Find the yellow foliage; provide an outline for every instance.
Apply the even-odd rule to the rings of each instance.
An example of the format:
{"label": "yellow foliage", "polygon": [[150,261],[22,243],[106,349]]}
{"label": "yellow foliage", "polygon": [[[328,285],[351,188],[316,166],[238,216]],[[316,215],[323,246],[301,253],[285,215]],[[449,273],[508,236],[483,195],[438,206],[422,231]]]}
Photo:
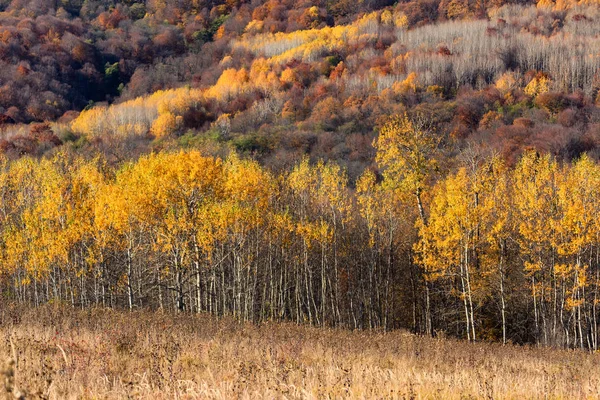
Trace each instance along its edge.
{"label": "yellow foliage", "polygon": [[214,86],[210,87],[205,93],[206,97],[211,97],[223,101],[228,101],[234,97],[244,92],[248,87],[247,83],[249,82],[250,78],[246,69],[244,68],[237,70],[233,68],[224,70]]}
{"label": "yellow foliage", "polygon": [[[293,59],[301,60],[309,62],[313,61],[323,54],[341,50],[356,43],[370,41],[378,36],[379,17],[377,11],[364,16],[353,24],[344,26],[326,27],[319,29],[300,30],[289,33],[281,33],[256,35],[250,38],[246,37],[232,43],[233,48],[243,48],[253,52],[257,55],[266,55],[269,64],[283,64]],[[255,31],[255,24],[251,23],[246,28],[248,33]]]}
{"label": "yellow foliage", "polygon": [[292,69],[289,67],[282,71],[280,79],[282,83],[289,84],[293,84],[293,83],[298,81],[298,78],[296,72]]}
{"label": "yellow foliage", "polygon": [[540,94],[548,92],[550,89],[551,79],[547,75],[543,74],[537,74],[528,84],[524,89],[525,93],[531,96],[536,96]]}
{"label": "yellow foliage", "polygon": [[376,243],[389,240],[390,234],[399,229],[403,224],[406,229],[414,220],[414,213],[411,213],[411,207],[406,206],[409,201],[402,193],[384,186],[377,184],[375,174],[371,171],[367,170],[358,179],[356,185],[356,196],[360,214],[365,221],[369,235],[369,247],[375,247]]}
{"label": "yellow foliage", "polygon": [[505,93],[517,88],[518,86],[518,79],[517,75],[513,72],[506,72],[500,76],[496,82],[495,87],[503,93]]}
{"label": "yellow foliage", "polygon": [[259,20],[251,20],[247,25],[245,28],[244,32],[250,35],[254,35],[262,32],[264,27],[264,22]]}
{"label": "yellow foliage", "polygon": [[538,8],[554,8],[555,4],[553,0],[538,0],[537,5]]}
{"label": "yellow foliage", "polygon": [[547,0],[538,0],[537,5],[538,8],[545,8],[550,9],[554,11],[563,11],[571,9],[576,7],[587,6],[597,6],[599,1],[595,0]]}
{"label": "yellow foliage", "polygon": [[145,97],[141,97],[122,103],[108,106],[96,107],[83,111],[70,125],[74,133],[90,137],[105,135],[127,136],[144,135],[150,131],[155,120],[162,114],[171,113],[177,115],[183,115],[189,108],[197,105],[203,99],[203,94],[200,90],[184,88],[163,91],[161,90]]}
{"label": "yellow foliage", "polygon": [[394,21],[392,12],[391,12],[388,10],[384,10],[381,14],[380,19],[382,24],[386,25],[390,25],[393,24]]}
{"label": "yellow foliage", "polygon": [[447,17],[451,19],[462,18],[469,14],[469,10],[468,3],[464,0],[451,0],[447,8]]}
{"label": "yellow foliage", "polygon": [[308,15],[314,18],[318,17],[319,15],[319,10],[317,6],[311,6],[307,11]]}
{"label": "yellow foliage", "polygon": [[153,122],[150,130],[153,135],[158,138],[169,136],[173,134],[177,129],[178,125],[177,121],[177,117],[173,114],[169,112],[166,112],[159,115],[157,119]]}
{"label": "yellow foliage", "polygon": [[556,200],[556,189],[557,165],[550,155],[539,155],[535,152],[531,151],[525,153],[514,171],[515,205],[520,216],[518,225],[518,229],[523,238],[522,246],[524,250],[530,247],[531,243],[542,245],[553,240],[552,233],[554,224],[553,220],[557,215],[551,211],[557,210],[554,206]]}
{"label": "yellow foliage", "polygon": [[384,170],[385,184],[406,189],[419,197],[426,185],[427,180],[436,165],[435,154],[439,141],[433,133],[417,125],[405,114],[392,117],[381,129],[378,137],[373,144],[377,150],[376,161]]}
{"label": "yellow foliage", "polygon": [[403,94],[412,92],[412,93],[416,92],[417,88],[417,77],[416,73],[412,72],[406,77],[406,79],[400,82],[400,81],[395,82],[392,87],[394,91],[399,94]]}
{"label": "yellow foliage", "polygon": [[[320,161],[312,167],[306,157],[292,171],[287,177],[286,184],[292,195],[298,219],[295,231],[304,239],[307,245],[312,241],[318,241],[323,245],[333,240],[336,231],[350,221],[350,201],[348,197],[346,173],[337,164],[326,164]],[[313,211],[313,217],[309,211]]]}
{"label": "yellow foliage", "polygon": [[216,39],[220,39],[224,37],[225,33],[225,26],[223,25],[221,25],[217,30],[214,35],[215,40]]}
{"label": "yellow foliage", "polygon": [[558,252],[563,255],[577,255],[591,247],[600,233],[600,228],[597,224],[597,220],[600,213],[600,203],[597,199],[597,194],[600,189],[600,169],[597,164],[585,155],[571,167],[559,173],[558,192],[558,204],[562,211],[561,219],[556,222],[556,230],[562,240],[558,243]]}
{"label": "yellow foliage", "polygon": [[272,93],[280,89],[280,81],[272,67],[265,58],[257,58],[252,64],[249,74],[249,78],[250,86],[254,88],[259,89],[266,94]]}
{"label": "yellow foliage", "polygon": [[398,28],[402,29],[407,28],[409,24],[408,17],[402,12],[394,12],[394,25]]}

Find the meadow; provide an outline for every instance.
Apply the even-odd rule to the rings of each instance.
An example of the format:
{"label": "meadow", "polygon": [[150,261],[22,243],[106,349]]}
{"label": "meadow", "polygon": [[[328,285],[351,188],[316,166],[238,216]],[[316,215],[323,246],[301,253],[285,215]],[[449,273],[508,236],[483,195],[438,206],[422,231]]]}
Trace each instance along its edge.
{"label": "meadow", "polygon": [[377,399],[462,399],[466,398],[505,399],[547,398],[552,399],[574,399],[597,398],[600,388],[600,355],[583,351],[485,343],[470,343],[441,336],[434,338],[414,335],[404,331],[381,332],[354,331],[301,326],[291,323],[265,323],[258,325],[200,314],[196,315],[141,311],[128,312],[105,309],[76,310],[69,307],[49,306],[33,308],[4,304],[0,306],[0,355],[6,362],[2,370],[2,394],[5,398],[48,399],[113,399],[136,398],[171,399],[295,399],[340,398]]}

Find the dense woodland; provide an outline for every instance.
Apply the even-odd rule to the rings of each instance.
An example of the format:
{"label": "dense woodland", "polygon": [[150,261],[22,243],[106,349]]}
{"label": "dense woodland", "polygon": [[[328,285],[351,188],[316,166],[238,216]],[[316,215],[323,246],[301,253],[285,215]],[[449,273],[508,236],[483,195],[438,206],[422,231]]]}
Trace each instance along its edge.
{"label": "dense woodland", "polygon": [[97,305],[134,308],[148,306],[183,311],[206,311],[253,321],[280,319],[319,325],[358,328],[410,328],[418,332],[446,332],[474,340],[485,339],[598,348],[597,308],[600,282],[600,166],[586,155],[571,165],[530,150],[511,169],[499,158],[463,151],[459,167],[431,186],[428,182],[437,167],[433,136],[421,135],[405,117],[385,127],[378,141],[378,158],[386,167],[382,181],[368,169],[351,188],[346,172],[334,163],[310,164],[306,158],[289,171],[276,176],[255,162],[230,155],[226,160],[202,156],[198,151],[162,152],[144,156],[115,170],[99,157],[89,161],[65,152],[39,161],[28,158],[2,163],[0,211],[2,216],[1,249],[4,283],[1,295],[32,304],[60,301],[79,307]]}
{"label": "dense woodland", "polygon": [[381,1],[178,1],[0,1],[0,297],[34,305],[61,301],[76,307],[160,308],[183,312],[208,312],[256,322],[275,320],[359,329],[407,329],[434,336],[442,332],[467,339],[598,349],[600,258],[600,6],[593,2],[520,3],[418,0],[396,3]]}

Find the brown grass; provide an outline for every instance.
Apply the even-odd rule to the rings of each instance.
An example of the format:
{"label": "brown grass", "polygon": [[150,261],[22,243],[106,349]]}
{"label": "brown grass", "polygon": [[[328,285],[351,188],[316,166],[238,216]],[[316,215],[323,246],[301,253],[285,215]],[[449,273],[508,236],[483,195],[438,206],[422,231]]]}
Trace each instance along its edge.
{"label": "brown grass", "polygon": [[99,309],[84,311],[47,307],[35,310],[0,305],[0,357],[9,359],[1,374],[3,383],[1,396],[12,399],[24,393],[26,398],[69,399],[120,399],[124,398],[189,399],[284,398],[293,399],[330,398],[389,399],[528,398],[597,398],[600,388],[600,355],[581,352],[488,344],[471,344],[455,340],[418,337],[403,332],[373,333],[301,327],[291,324],[240,324],[228,319],[218,321],[212,317],[143,312],[130,313]]}

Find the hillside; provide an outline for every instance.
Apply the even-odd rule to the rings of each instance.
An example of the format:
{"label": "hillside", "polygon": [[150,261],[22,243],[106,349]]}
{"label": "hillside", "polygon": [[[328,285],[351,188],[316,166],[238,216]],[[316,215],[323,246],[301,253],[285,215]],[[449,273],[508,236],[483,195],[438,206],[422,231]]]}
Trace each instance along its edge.
{"label": "hillside", "polygon": [[[161,2],[66,2],[56,10],[50,1],[33,4],[15,0],[4,4],[0,17],[2,66],[0,80],[0,150],[12,158],[26,154],[41,155],[64,143],[86,154],[104,153],[112,163],[127,160],[151,150],[193,147],[219,154],[231,147],[277,170],[287,169],[306,154],[315,159],[334,160],[347,168],[352,180],[373,163],[372,140],[388,116],[405,112],[427,118],[440,135],[451,138],[454,147],[485,145],[513,163],[524,148],[534,148],[571,161],[583,152],[595,152],[598,140],[598,96],[600,59],[598,45],[598,4],[581,2],[541,2],[536,5],[449,1],[410,1],[394,5],[376,1],[362,2],[356,9],[343,2],[231,2],[223,3],[181,2],[174,6]],[[38,125],[22,125],[37,122],[52,125],[41,130]]]}
{"label": "hillside", "polygon": [[600,380],[596,372],[600,363],[599,355],[582,352],[487,344],[471,344],[454,340],[425,338],[398,331],[389,333],[375,332],[370,333],[300,327],[293,324],[266,323],[261,325],[239,324],[229,319],[219,320],[203,315],[196,316],[141,312],[130,313],[98,309],[79,311],[66,308],[45,307],[34,311],[8,306],[4,302],[0,307],[0,355],[11,355],[9,337],[18,359],[14,375],[8,375],[8,388],[29,393],[31,398],[65,399],[72,398],[234,399],[325,398],[378,398],[509,399],[560,398],[579,399],[594,398],[600,389]]}

